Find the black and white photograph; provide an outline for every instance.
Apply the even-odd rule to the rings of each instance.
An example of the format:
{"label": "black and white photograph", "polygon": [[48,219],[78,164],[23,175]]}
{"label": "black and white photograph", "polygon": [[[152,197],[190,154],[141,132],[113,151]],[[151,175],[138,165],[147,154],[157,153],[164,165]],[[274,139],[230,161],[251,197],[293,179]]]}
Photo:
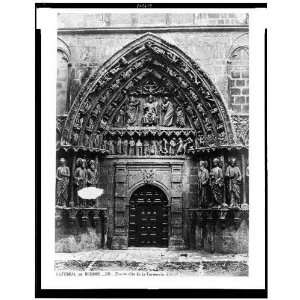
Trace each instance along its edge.
{"label": "black and white photograph", "polygon": [[[45,125],[53,140],[47,137],[47,149],[51,149],[51,159],[46,161],[48,173],[47,189],[48,200],[42,200],[42,246],[51,233],[53,239],[46,251],[47,269],[55,279],[50,282],[57,288],[139,288],[139,279],[143,288],[156,288],[168,288],[178,281],[178,288],[244,288],[257,271],[260,275],[260,282],[264,284],[264,272],[251,270],[251,263],[264,266],[263,260],[256,259],[256,253],[248,250],[254,247],[264,259],[264,211],[251,213],[264,206],[264,189],[257,185],[254,192],[261,197],[252,203],[252,176],[264,183],[264,164],[251,166],[251,131],[250,112],[261,109],[256,104],[259,84],[252,91],[251,64],[251,51],[263,46],[264,37],[261,29],[260,41],[251,44],[251,21],[255,22],[255,14],[250,10],[209,10],[205,9],[183,10],[120,10],[95,8],[87,10],[60,9],[52,11],[51,49],[45,46],[53,58],[41,60],[49,63],[56,74],[51,86],[51,98],[55,95],[56,101],[46,113]],[[260,244],[249,238],[253,222],[260,227],[261,237],[254,237]],[[265,140],[256,138],[253,157]],[[263,64],[257,70],[254,82],[261,76],[263,85]],[[231,280],[218,286],[218,280]],[[258,63],[252,60],[254,68]]]}
{"label": "black and white photograph", "polygon": [[[57,122],[56,223],[56,270],[88,270],[145,271],[181,274],[196,273],[200,275],[224,275],[247,276],[249,189],[248,137],[249,123],[249,63],[248,14],[193,14],[189,13],[177,14],[72,14],[58,13],[56,111]],[[224,33],[214,32],[197,32],[197,25],[217,26],[230,24],[232,28]],[[195,26],[194,30],[184,31],[170,28],[177,26]],[[110,29],[116,26],[126,26],[128,32],[115,32]],[[149,32],[141,33],[133,31],[147,25]],[[102,25],[104,29],[81,29],[95,25]],[[155,26],[166,26],[160,31]]]}
{"label": "black and white photograph", "polygon": [[290,1],[266,1],[262,0],[163,2],[157,0],[120,2],[104,1],[38,1],[3,1],[1,19],[1,159],[1,281],[0,298],[6,300],[25,299],[157,299],[296,299],[299,292],[299,169],[299,101],[297,95],[300,45],[298,41],[299,9]]}

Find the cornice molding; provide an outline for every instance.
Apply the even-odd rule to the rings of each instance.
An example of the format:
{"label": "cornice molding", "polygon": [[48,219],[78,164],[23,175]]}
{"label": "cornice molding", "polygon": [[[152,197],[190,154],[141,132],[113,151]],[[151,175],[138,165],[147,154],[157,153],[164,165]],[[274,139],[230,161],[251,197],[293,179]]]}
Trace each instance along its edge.
{"label": "cornice molding", "polygon": [[151,26],[131,27],[95,27],[87,28],[89,27],[69,28],[58,28],[57,32],[59,35],[70,34],[95,34],[99,33],[103,34],[120,33],[137,33],[156,32],[154,33],[161,32],[186,32],[217,31],[221,32],[225,31],[229,31],[248,32],[250,27],[247,25],[236,25],[220,26],[216,25],[216,26],[211,25],[195,26],[159,26],[155,27]]}

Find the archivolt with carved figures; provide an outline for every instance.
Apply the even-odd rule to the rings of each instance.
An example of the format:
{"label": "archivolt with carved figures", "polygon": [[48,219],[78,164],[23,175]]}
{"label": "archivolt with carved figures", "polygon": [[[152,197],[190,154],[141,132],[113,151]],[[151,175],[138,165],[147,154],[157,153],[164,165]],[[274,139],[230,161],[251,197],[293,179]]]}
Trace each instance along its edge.
{"label": "archivolt with carved figures", "polygon": [[172,131],[177,128],[189,129],[195,133],[205,146],[232,145],[236,144],[234,131],[224,103],[218,91],[205,72],[201,70],[197,64],[184,54],[181,50],[152,34],[148,33],[129,44],[119,51],[96,71],[90,77],[80,90],[70,110],[62,132],[61,145],[65,146],[94,148],[91,146],[98,133],[106,134],[108,130],[116,127],[131,130],[135,127],[147,127]]}

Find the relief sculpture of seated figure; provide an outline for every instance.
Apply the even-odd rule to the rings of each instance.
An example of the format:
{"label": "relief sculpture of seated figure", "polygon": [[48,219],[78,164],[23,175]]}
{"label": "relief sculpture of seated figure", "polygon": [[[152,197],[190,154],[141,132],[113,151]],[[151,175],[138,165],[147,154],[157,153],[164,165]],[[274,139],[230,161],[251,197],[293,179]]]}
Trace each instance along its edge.
{"label": "relief sculpture of seated figure", "polygon": [[146,126],[150,126],[157,125],[158,123],[158,102],[154,99],[152,95],[150,95],[144,107],[144,114],[142,118],[142,125]]}

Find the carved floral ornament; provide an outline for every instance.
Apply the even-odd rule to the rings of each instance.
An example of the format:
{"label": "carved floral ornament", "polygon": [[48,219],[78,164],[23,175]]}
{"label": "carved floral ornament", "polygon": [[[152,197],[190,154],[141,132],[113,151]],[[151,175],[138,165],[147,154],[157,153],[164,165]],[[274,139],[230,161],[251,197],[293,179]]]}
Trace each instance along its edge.
{"label": "carved floral ornament", "polygon": [[[90,77],[82,87],[73,103],[64,127],[62,145],[73,145],[74,135],[78,141],[78,145],[82,145],[87,137],[91,138],[101,131],[114,127],[113,121],[116,115],[124,113],[122,107],[128,107],[131,100],[133,105],[138,97],[145,96],[163,97],[167,95],[176,107],[182,110],[182,115],[187,119],[191,129],[202,135],[207,142],[214,141],[214,146],[235,144],[235,134],[228,114],[220,95],[206,73],[201,70],[198,65],[189,58],[175,46],[171,45],[154,35],[148,33],[123,48],[94,73]],[[152,127],[160,122],[149,122]],[[179,127],[186,127],[185,122]],[[133,100],[129,99],[134,96]]]}
{"label": "carved floral ornament", "polygon": [[148,169],[145,169],[141,170],[141,171],[144,183],[146,184],[150,184],[153,183],[154,177],[154,171],[152,169],[146,170]]}

